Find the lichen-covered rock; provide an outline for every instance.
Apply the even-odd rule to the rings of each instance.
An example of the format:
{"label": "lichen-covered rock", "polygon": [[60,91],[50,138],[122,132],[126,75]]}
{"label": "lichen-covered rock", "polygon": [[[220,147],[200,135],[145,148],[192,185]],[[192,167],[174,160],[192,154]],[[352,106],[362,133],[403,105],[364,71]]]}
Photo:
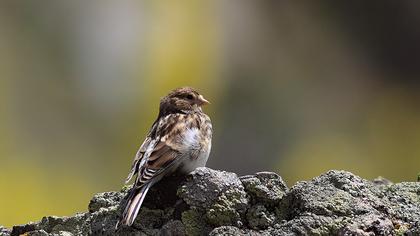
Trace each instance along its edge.
{"label": "lichen-covered rock", "polygon": [[182,223],[184,224],[186,235],[206,235],[210,232],[212,228],[207,224],[204,218],[205,214],[204,210],[199,210],[194,207],[191,207],[193,208],[182,213]]}
{"label": "lichen-covered rock", "polygon": [[236,227],[232,226],[222,226],[217,228],[216,228],[211,231],[209,235],[211,236],[224,235],[234,236],[235,235],[244,235],[245,233],[244,231]]}
{"label": "lichen-covered rock", "polygon": [[[187,180],[178,190],[178,194],[189,206],[197,206],[201,208],[208,208],[220,201],[220,197],[224,194],[228,196],[232,196],[233,200],[242,200],[240,198],[246,198],[246,194],[243,186],[238,176],[234,173],[222,171],[218,171],[207,168],[203,168],[201,167],[192,172],[187,178]],[[247,201],[246,199],[241,201]]]}
{"label": "lichen-covered rock", "polygon": [[251,195],[255,203],[256,202],[274,205],[278,204],[285,195],[288,190],[287,186],[281,177],[275,173],[271,172],[260,172],[253,175],[244,176],[240,178],[244,186],[247,193]]}
{"label": "lichen-covered rock", "polygon": [[260,231],[244,228],[240,228],[233,226],[222,226],[214,229],[208,234],[211,236],[217,236],[221,235],[230,236],[271,236],[275,235],[277,236],[277,234],[273,234],[274,231]]}
{"label": "lichen-covered rock", "polygon": [[60,231],[69,232],[76,235],[80,234],[86,231],[84,229],[84,224],[85,222],[88,218],[88,214],[78,214],[72,217],[62,217],[52,216],[44,217],[37,225],[37,229],[42,229],[49,233],[54,233],[58,234]]}
{"label": "lichen-covered rock", "polygon": [[234,173],[213,170],[206,168],[199,168],[186,177],[167,178],[151,188],[139,213],[132,227],[121,226],[116,231],[115,226],[121,214],[122,207],[127,191],[99,193],[95,195],[89,203],[88,212],[69,217],[48,216],[37,222],[14,227],[10,230],[0,226],[0,236],[18,235],[53,236],[96,235],[239,235],[277,235],[281,236],[304,235],[404,235],[412,236],[420,234],[420,182],[414,182],[394,184],[382,177],[371,181],[365,180],[347,171],[330,171],[311,180],[299,182],[289,189],[279,175],[274,173],[262,172],[238,178]]}
{"label": "lichen-covered rock", "polygon": [[48,236],[49,234],[44,230],[34,230],[36,231],[32,231],[25,234],[25,235],[32,236]]}
{"label": "lichen-covered rock", "polygon": [[185,228],[183,223],[179,220],[170,220],[162,227],[161,232],[162,236],[181,236],[185,235]]}
{"label": "lichen-covered rock", "polygon": [[420,235],[420,221],[419,221],[408,227],[403,227],[400,231],[401,227],[397,229],[397,233],[396,235],[416,236]]}
{"label": "lichen-covered rock", "polygon": [[267,210],[265,206],[261,204],[256,204],[249,209],[247,213],[247,219],[249,227],[253,229],[266,229],[270,226],[273,225],[276,219],[274,213],[271,212]]}
{"label": "lichen-covered rock", "polygon": [[205,216],[208,223],[214,226],[231,225],[238,226],[242,226],[242,219],[248,207],[248,197],[240,180],[236,174],[228,172],[212,170],[208,168],[197,168],[189,177],[185,183],[178,189],[178,195],[190,206],[203,209],[206,213]]}
{"label": "lichen-covered rock", "polygon": [[362,201],[361,199],[354,197],[349,193],[343,190],[338,189],[331,185],[324,185],[314,184],[310,182],[300,182],[295,185],[285,199],[284,207],[288,209],[290,218],[300,214],[309,212],[317,215],[330,216],[338,215],[336,216],[351,215],[358,215],[367,213],[375,210],[372,206]]}
{"label": "lichen-covered rock", "polygon": [[274,229],[269,229],[267,230],[273,234],[271,235],[338,235],[338,230],[350,222],[347,218],[343,217],[333,217],[318,215],[311,213],[304,213],[299,216],[289,220],[285,220],[278,224],[274,225]]}
{"label": "lichen-covered rock", "polygon": [[88,218],[83,225],[81,232],[84,235],[113,235],[115,230],[115,226],[118,220],[118,210],[117,206],[113,206],[109,208],[101,208],[97,211],[88,215]]}
{"label": "lichen-covered rock", "polygon": [[[289,222],[293,222],[292,232],[298,234],[314,234],[365,235],[394,235],[398,232],[402,231],[404,227],[411,228],[415,221],[419,221],[420,199],[420,184],[416,183],[411,183],[391,184],[387,183],[383,184],[374,183],[363,179],[348,172],[342,171],[330,171],[320,176],[315,178],[311,181],[300,182],[293,186],[290,191],[284,199],[281,207]],[[396,222],[400,225],[403,227],[396,227]],[[307,221],[302,224],[302,220]]]}
{"label": "lichen-covered rock", "polygon": [[231,188],[222,193],[214,203],[212,206],[206,209],[206,216],[209,223],[215,226],[229,225],[242,226],[242,217],[245,213],[248,206],[248,200],[245,193],[242,188]]}
{"label": "lichen-covered rock", "polygon": [[10,235],[11,231],[10,229],[5,228],[5,227],[0,225],[0,236],[5,236]]}
{"label": "lichen-covered rock", "polygon": [[32,222],[27,223],[29,224],[13,226],[10,234],[13,236],[18,236],[27,232],[28,232],[32,231],[37,230],[37,224]]}
{"label": "lichen-covered rock", "polygon": [[404,182],[391,185],[384,189],[383,196],[384,194],[383,200],[384,202],[382,206],[385,212],[398,219],[403,219],[408,223],[412,224],[420,222],[420,182]]}
{"label": "lichen-covered rock", "polygon": [[101,208],[107,208],[113,206],[118,206],[123,198],[125,196],[126,192],[105,192],[103,193],[99,193],[94,195],[89,204],[88,207],[89,212],[93,212],[97,211]]}
{"label": "lichen-covered rock", "polygon": [[392,235],[394,230],[394,226],[391,220],[378,214],[365,214],[355,219],[350,223],[340,229],[339,234],[342,235]]}

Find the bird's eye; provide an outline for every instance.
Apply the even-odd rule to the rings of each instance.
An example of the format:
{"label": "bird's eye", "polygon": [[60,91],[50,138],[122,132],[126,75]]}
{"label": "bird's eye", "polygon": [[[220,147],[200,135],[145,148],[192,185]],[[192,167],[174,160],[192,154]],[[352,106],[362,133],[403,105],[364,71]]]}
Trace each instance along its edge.
{"label": "bird's eye", "polygon": [[186,97],[187,99],[192,100],[193,98],[194,97],[190,94],[189,93]]}

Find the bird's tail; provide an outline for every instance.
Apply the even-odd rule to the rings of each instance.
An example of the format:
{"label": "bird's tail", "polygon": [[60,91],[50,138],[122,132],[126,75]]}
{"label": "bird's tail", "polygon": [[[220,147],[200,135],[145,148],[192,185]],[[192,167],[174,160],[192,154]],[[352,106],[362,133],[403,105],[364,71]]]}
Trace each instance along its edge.
{"label": "bird's tail", "polygon": [[120,221],[118,223],[116,227],[118,227],[120,224],[130,226],[132,225],[137,216],[141,206],[147,193],[149,189],[152,185],[154,183],[150,182],[141,187],[138,191],[138,189],[133,189],[134,192],[130,195],[126,206]]}

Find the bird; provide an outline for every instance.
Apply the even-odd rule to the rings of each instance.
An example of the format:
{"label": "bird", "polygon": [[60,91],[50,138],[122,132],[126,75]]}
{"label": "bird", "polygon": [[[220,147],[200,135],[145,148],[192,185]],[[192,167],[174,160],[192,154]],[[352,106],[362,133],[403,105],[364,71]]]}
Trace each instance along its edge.
{"label": "bird", "polygon": [[128,193],[128,196],[122,216],[116,226],[117,229],[121,225],[131,226],[136,218],[147,193],[151,187],[165,177],[169,178],[173,174],[187,175],[198,167],[204,167],[210,154],[212,135],[212,124],[209,116],[204,113],[202,109],[203,106],[211,103],[206,99],[193,88],[189,87],[182,87],[173,90],[166,96],[160,100],[159,111],[158,115],[145,139],[136,154],[129,173],[125,183],[129,183],[132,178],[136,176],[134,183]]}

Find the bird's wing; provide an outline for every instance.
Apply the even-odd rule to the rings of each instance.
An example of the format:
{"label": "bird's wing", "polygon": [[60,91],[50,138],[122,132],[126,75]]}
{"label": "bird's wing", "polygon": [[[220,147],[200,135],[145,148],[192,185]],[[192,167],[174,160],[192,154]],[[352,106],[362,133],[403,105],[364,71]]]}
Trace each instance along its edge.
{"label": "bird's wing", "polygon": [[136,183],[137,186],[140,186],[152,180],[154,177],[159,176],[169,167],[174,164],[176,160],[179,156],[179,152],[175,150],[171,147],[165,142],[159,142],[156,146],[156,148],[151,154],[147,161],[143,167],[140,174],[138,176]]}
{"label": "bird's wing", "polygon": [[154,144],[152,140],[148,147],[154,147],[146,151],[140,163],[136,183],[137,186],[141,186],[158,176],[162,176],[163,172],[182,159],[181,157],[184,150],[183,144],[185,143],[183,139],[188,122],[185,114],[172,114],[163,118],[159,123],[156,131],[159,135]]}
{"label": "bird's wing", "polygon": [[153,150],[155,145],[156,145],[156,138],[152,138],[152,134],[157,128],[157,122],[155,122],[147,136],[138,150],[133,161],[130,172],[125,182],[126,184],[131,180],[134,175],[138,174],[138,170],[139,171],[141,166],[144,165],[145,161],[148,158],[144,158],[147,151]]}
{"label": "bird's wing", "polygon": [[133,176],[137,174],[136,185],[140,185],[160,173],[173,162],[180,153],[182,142],[180,139],[188,123],[185,114],[171,114],[157,120],[153,125],[149,133],[141,146],[137,152],[131,167],[131,170],[126,180],[126,184],[131,180]]}

